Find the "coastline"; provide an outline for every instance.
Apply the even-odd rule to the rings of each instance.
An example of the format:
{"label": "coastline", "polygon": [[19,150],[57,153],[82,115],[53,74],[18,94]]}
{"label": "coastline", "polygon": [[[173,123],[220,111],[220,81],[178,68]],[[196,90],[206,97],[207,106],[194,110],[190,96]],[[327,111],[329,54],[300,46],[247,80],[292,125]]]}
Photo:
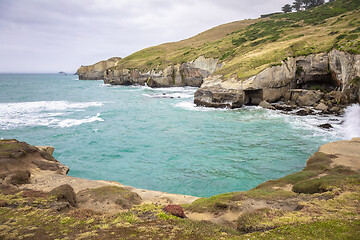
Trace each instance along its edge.
{"label": "coastline", "polygon": [[[329,237],[328,227],[341,236],[351,235],[350,239],[356,238],[360,224],[360,185],[360,137],[323,144],[307,161],[306,167],[302,171],[277,179],[267,181],[248,191],[224,193],[207,198],[203,198],[134,188],[117,182],[85,179],[67,176],[68,168],[52,157],[53,148],[48,146],[44,147],[35,147],[16,140],[0,140],[0,147],[0,217],[3,232],[0,236],[6,239],[17,239],[21,236],[28,235],[35,237],[44,236],[44,231],[51,236],[55,234],[58,238],[70,237],[70,239],[108,239],[114,234],[130,239],[138,239],[138,237],[171,239],[176,237],[182,239],[260,239],[274,239],[289,235],[289,231],[296,231],[300,239]],[[35,227],[32,216],[36,216],[36,222],[43,222],[44,227]],[[46,230],[45,225],[51,229],[51,233]]]}

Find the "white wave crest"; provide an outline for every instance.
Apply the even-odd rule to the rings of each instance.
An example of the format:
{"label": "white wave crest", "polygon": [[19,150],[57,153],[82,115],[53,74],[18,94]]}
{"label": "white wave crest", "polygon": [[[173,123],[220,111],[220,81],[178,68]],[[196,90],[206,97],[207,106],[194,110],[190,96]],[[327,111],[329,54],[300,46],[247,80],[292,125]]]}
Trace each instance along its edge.
{"label": "white wave crest", "polygon": [[355,104],[346,108],[345,112],[344,127],[344,135],[345,139],[350,139],[354,137],[360,137],[360,106],[359,104]]}
{"label": "white wave crest", "polygon": [[83,123],[103,120],[98,115],[93,117],[85,117],[85,119],[64,118],[64,116],[69,115],[76,112],[83,111],[87,108],[92,107],[99,107],[103,105],[103,103],[97,102],[79,102],[57,101],[38,101],[36,102],[29,102],[7,103],[0,103],[0,129],[12,129],[29,126],[41,126],[58,127],[75,126]]}
{"label": "white wave crest", "polygon": [[181,109],[192,111],[202,111],[204,112],[209,111],[226,111],[230,109],[220,108],[213,108],[207,107],[195,106],[197,105],[192,102],[186,101],[182,101],[174,105],[174,107],[183,108]]}
{"label": "white wave crest", "polygon": [[101,118],[100,117],[100,113],[97,113],[97,115],[92,117],[87,117],[83,119],[67,119],[60,121],[59,121],[57,125],[62,128],[76,126],[86,123],[89,123],[97,121],[105,121]]}

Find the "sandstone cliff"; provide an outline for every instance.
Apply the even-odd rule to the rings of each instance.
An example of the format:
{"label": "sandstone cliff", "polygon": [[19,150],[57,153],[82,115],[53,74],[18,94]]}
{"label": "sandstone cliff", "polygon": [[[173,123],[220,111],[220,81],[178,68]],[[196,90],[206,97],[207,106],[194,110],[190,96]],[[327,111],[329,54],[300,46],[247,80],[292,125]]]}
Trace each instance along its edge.
{"label": "sandstone cliff", "polygon": [[92,65],[86,66],[82,66],[78,69],[76,73],[79,77],[80,80],[102,80],[104,77],[105,70],[112,67],[116,65],[121,58],[119,57],[114,57],[107,60],[101,61]]}
{"label": "sandstone cliff", "polygon": [[222,67],[222,63],[218,63],[218,59],[206,58],[203,56],[199,56],[196,60],[180,64],[171,65],[162,70],[157,71],[153,70],[143,73],[137,69],[118,68],[116,67],[106,70],[104,78],[104,83],[115,85],[144,85],[146,84],[151,87],[170,87],[187,86],[200,87],[204,79]]}
{"label": "sandstone cliff", "polygon": [[[212,75],[205,79],[202,85],[195,94],[194,101],[197,105],[215,107],[226,107],[235,108],[244,105],[257,105],[264,100],[271,103],[281,100],[286,101],[302,106],[313,106],[318,105],[323,96],[322,92],[312,90],[322,90],[327,92],[336,91],[326,97],[332,97],[339,103],[346,104],[360,102],[360,55],[355,55],[335,50],[328,53],[311,54],[307,56],[300,56],[282,61],[280,65],[267,68],[258,74],[247,79],[243,80],[235,78],[225,79],[220,75]],[[307,98],[303,102],[301,98]],[[299,90],[294,91],[294,89],[303,89]]]}

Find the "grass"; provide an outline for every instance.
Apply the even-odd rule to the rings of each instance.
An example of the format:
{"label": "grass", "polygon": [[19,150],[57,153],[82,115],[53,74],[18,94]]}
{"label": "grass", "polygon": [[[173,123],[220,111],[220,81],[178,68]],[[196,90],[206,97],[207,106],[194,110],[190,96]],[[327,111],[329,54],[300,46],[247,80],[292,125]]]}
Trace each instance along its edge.
{"label": "grass", "polygon": [[[28,201],[31,199],[20,192],[16,194],[0,194],[0,200],[4,200],[8,202],[8,207],[0,207],[0,239],[93,239],[110,239],[121,237],[125,239],[227,239],[237,237],[237,232],[228,228],[220,226],[207,222],[195,222],[188,219],[180,219],[176,217],[168,215],[160,209],[163,207],[150,204],[136,207],[128,211],[116,214],[101,213],[85,209],[76,209],[60,214],[50,208],[56,201],[52,197],[39,198],[32,194],[31,201],[42,201],[48,203],[47,208],[40,207],[33,205]],[[153,217],[149,218],[149,212],[154,213]],[[46,195],[38,193],[40,196]]]}
{"label": "grass", "polygon": [[202,55],[206,57],[216,58],[227,64],[215,73],[223,75],[223,79],[234,77],[243,80],[258,73],[268,67],[278,64],[287,57],[293,57],[328,51],[332,49],[336,49],[356,54],[360,53],[359,22],[358,18],[360,10],[359,0],[338,0],[309,10],[285,14],[276,14],[260,19],[237,21],[216,27],[188,39],[177,42],[164,44],[139,51],[121,60],[116,68],[137,68],[144,72],[151,70],[161,70],[170,65],[192,61]]}
{"label": "grass", "polygon": [[269,231],[263,232],[259,232],[255,234],[249,235],[243,238],[252,239],[297,239],[301,240],[324,239],[332,240],[343,239],[351,239],[355,240],[360,238],[360,221],[358,220],[351,221],[339,220],[325,220],[327,221],[322,221],[310,223],[301,223],[293,225],[285,225]]}

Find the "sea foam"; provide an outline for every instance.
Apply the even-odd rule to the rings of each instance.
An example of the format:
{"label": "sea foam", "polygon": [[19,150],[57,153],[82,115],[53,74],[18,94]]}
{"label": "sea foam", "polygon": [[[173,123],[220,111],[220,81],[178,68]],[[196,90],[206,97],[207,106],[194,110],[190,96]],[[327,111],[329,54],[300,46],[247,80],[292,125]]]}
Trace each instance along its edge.
{"label": "sea foam", "polygon": [[354,137],[360,137],[360,106],[359,104],[355,104],[346,108],[345,112],[344,127],[344,135],[345,139],[350,139]]}
{"label": "sea foam", "polygon": [[65,118],[64,117],[76,112],[83,111],[87,108],[92,107],[98,107],[103,105],[103,103],[97,102],[80,102],[58,101],[37,101],[35,102],[28,102],[6,103],[0,103],[0,129],[12,129],[29,126],[38,126],[61,127],[69,127],[91,122],[96,121],[102,121],[99,113],[95,116],[87,116],[83,119]]}

